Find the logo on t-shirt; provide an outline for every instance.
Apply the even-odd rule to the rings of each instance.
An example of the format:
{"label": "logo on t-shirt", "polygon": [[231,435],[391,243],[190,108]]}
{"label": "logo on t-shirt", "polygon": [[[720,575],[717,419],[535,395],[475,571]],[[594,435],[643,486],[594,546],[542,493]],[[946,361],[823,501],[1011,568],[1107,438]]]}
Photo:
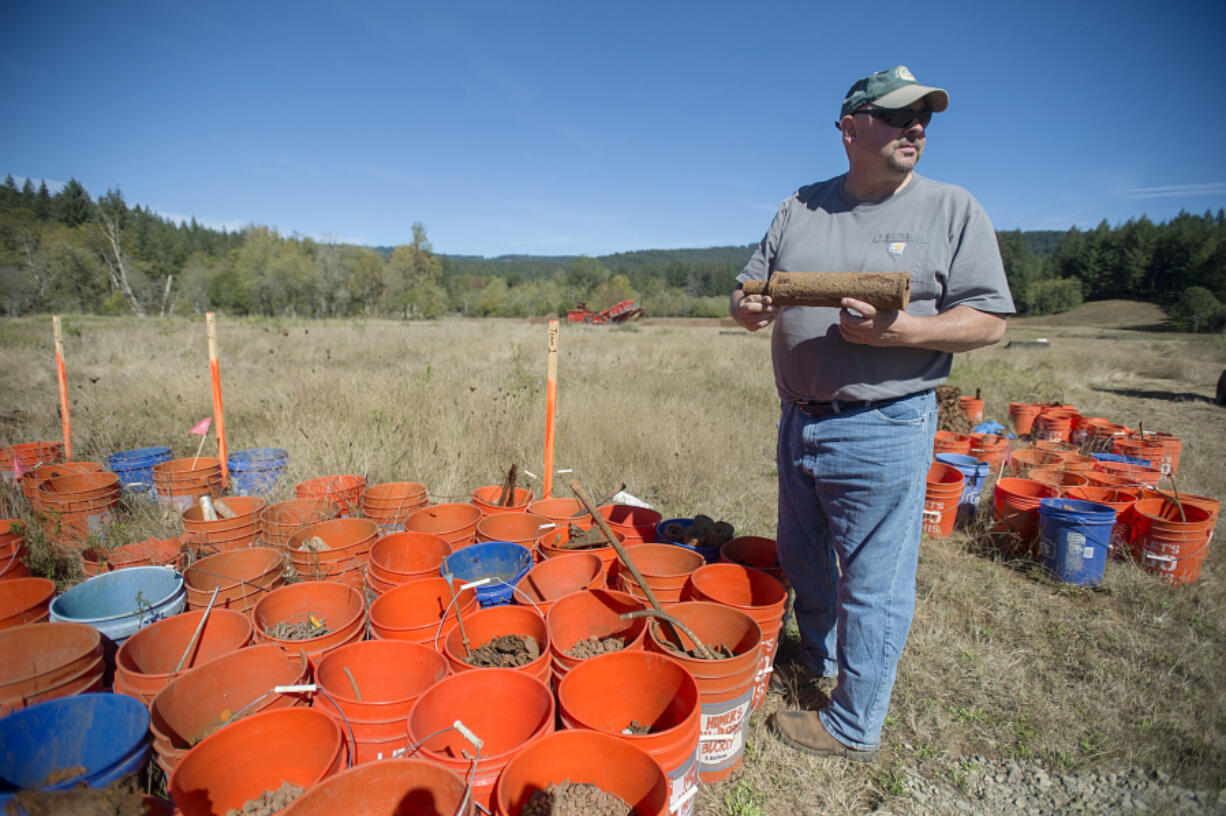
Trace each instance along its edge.
{"label": "logo on t-shirt", "polygon": [[891,242],[888,247],[888,253],[891,255],[901,255],[905,248],[907,242]]}

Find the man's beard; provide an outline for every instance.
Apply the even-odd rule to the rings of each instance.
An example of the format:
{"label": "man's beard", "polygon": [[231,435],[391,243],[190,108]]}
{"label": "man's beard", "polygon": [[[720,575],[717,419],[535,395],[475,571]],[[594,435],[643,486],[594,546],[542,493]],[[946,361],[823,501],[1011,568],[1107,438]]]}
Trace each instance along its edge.
{"label": "man's beard", "polygon": [[913,142],[908,142],[904,144],[915,147],[917,152],[914,160],[909,164],[896,153],[898,152],[892,152],[887,159],[887,164],[889,168],[899,173],[904,174],[912,171],[913,167],[918,161],[921,155],[919,145]]}

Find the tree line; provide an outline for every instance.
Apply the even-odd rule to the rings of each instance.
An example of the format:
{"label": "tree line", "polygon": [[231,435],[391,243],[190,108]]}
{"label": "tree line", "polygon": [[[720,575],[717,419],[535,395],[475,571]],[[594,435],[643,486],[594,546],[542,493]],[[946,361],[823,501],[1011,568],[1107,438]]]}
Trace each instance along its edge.
{"label": "tree line", "polygon": [[[435,254],[421,222],[412,224],[410,242],[393,247],[366,247],[319,241],[254,225],[235,231],[210,229],[192,220],[177,223],[139,205],[129,206],[116,188],[94,199],[74,178],[54,194],[28,180],[19,188],[10,175],[0,187],[0,302],[8,315],[50,311],[164,315],[215,310],[237,315],[433,318],[446,314],[521,317],[563,313],[580,301],[596,311],[630,298],[655,316],[723,316],[734,280],[755,247],[750,245],[681,250],[648,250],[599,256],[509,256],[486,258]],[[1019,313],[1038,315],[1063,311],[1084,301],[1120,297],[1149,300],[1167,307],[1175,327],[1193,331],[1220,331],[1226,320],[1226,213],[1184,214],[1158,225],[1143,217],[1113,228],[1105,222],[1089,231],[998,232],[998,240]]]}

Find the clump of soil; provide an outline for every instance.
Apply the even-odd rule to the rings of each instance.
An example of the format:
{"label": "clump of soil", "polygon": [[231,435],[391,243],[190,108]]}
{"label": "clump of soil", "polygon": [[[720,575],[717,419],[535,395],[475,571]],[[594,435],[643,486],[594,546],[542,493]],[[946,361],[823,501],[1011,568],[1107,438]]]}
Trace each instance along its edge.
{"label": "clump of soil", "polygon": [[973,432],[973,426],[962,409],[959,399],[961,395],[960,389],[955,386],[947,385],[941,385],[935,389],[938,406],[938,430],[962,434],[969,434]]}
{"label": "clump of soil", "polygon": [[56,784],[82,776],[89,771],[87,767],[79,765],[74,765],[61,768],[51,772],[35,786],[40,789],[46,788]]}
{"label": "clump of soil", "polygon": [[271,816],[286,808],[306,790],[285,780],[278,789],[265,791],[260,797],[248,801],[240,808],[234,808],[227,811],[226,816]]}
{"label": "clump of soil", "polygon": [[585,659],[602,654],[623,650],[626,644],[624,638],[616,636],[604,638],[590,637],[575,643],[571,648],[564,650],[567,655],[577,659]]}
{"label": "clump of soil", "polygon": [[734,527],[726,521],[717,521],[704,514],[698,514],[693,517],[692,523],[687,527],[675,521],[665,526],[663,533],[673,541],[680,541],[690,547],[719,547],[736,537]]}
{"label": "clump of soil", "polygon": [[569,541],[560,546],[566,549],[578,550],[599,548],[611,546],[598,526],[594,526],[586,530],[581,529],[573,524],[569,524]]}
{"label": "clump of soil", "polygon": [[142,804],[142,798],[135,779],[130,779],[102,788],[91,788],[84,785],[65,791],[46,792],[30,790],[17,792],[12,800],[6,804],[3,810],[5,816],[13,816],[21,812],[34,816],[142,816],[146,812]]}
{"label": "clump of soil", "polygon": [[286,621],[279,622],[268,629],[268,633],[271,637],[284,640],[298,641],[316,638],[329,634],[332,630],[326,627],[326,620],[322,615],[308,614],[305,620],[296,622]]}
{"label": "clump of soil", "polygon": [[589,783],[574,783],[566,780],[535,792],[521,811],[522,816],[633,816],[634,810],[617,796]]}
{"label": "clump of soil", "polygon": [[532,636],[504,635],[496,637],[477,648],[470,650],[465,660],[470,665],[481,667],[492,667],[515,668],[525,666],[540,657],[539,643]]}
{"label": "clump of soil", "polygon": [[628,725],[620,733],[632,735],[641,735],[651,733],[653,729],[650,724],[640,724],[636,719],[632,719]]}

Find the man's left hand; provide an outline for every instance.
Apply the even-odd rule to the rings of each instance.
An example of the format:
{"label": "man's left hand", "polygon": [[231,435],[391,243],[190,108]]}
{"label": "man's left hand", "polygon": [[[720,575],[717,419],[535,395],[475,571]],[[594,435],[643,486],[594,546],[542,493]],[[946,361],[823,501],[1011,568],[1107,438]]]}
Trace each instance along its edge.
{"label": "man's left hand", "polygon": [[906,329],[909,322],[913,317],[902,310],[879,310],[870,304],[853,298],[844,298],[839,302],[842,307],[839,330],[843,338],[849,342],[879,347],[908,345]]}

